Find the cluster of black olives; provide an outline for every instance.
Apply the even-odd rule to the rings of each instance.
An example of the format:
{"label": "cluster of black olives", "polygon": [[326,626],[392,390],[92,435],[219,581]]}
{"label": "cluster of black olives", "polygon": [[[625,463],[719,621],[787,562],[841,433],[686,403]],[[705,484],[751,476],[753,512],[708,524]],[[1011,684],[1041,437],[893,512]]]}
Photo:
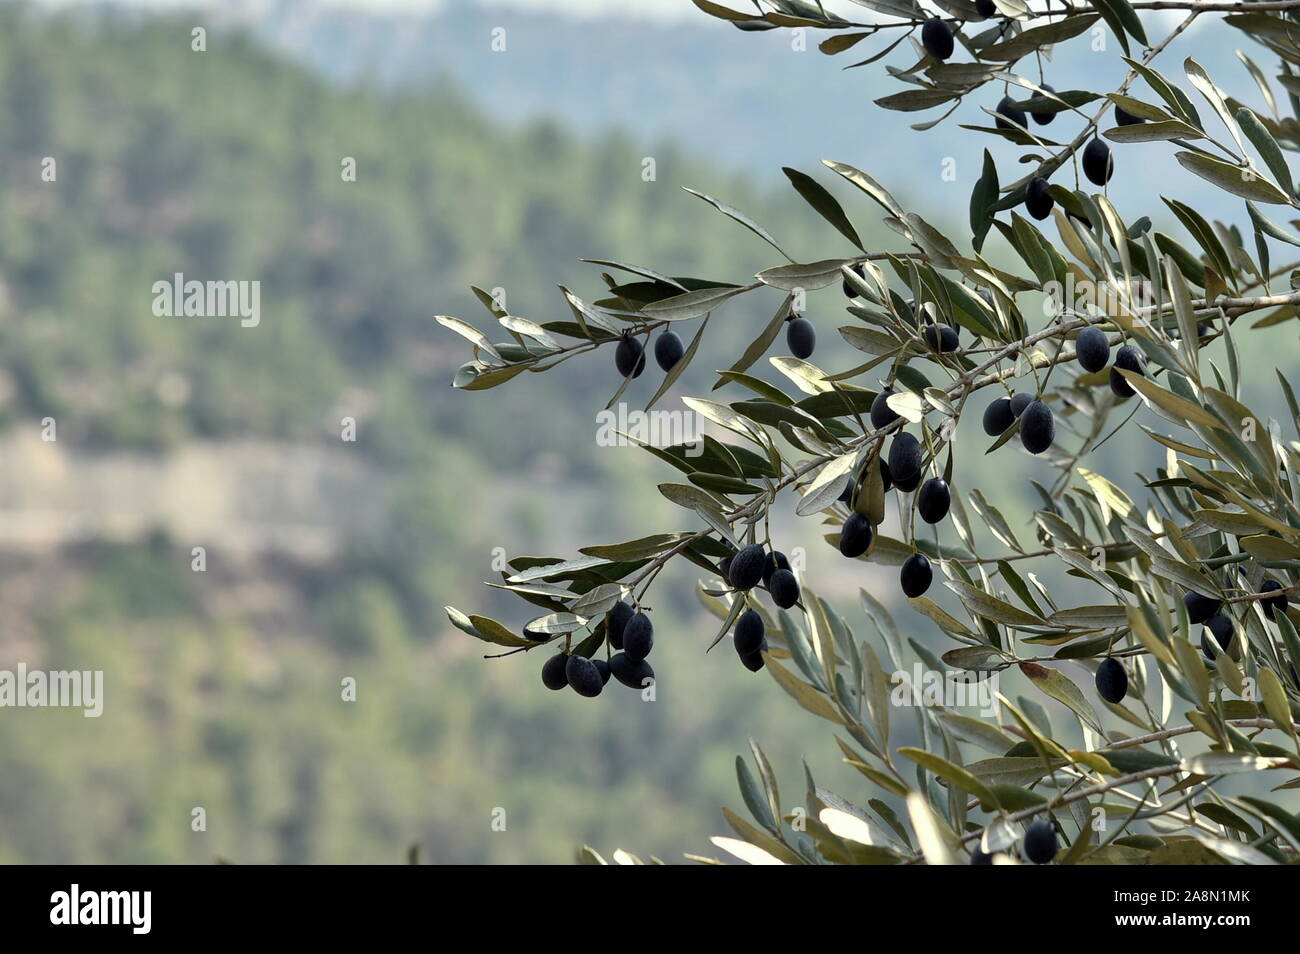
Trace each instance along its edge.
{"label": "cluster of black olives", "polygon": [[[1231,617],[1222,612],[1223,600],[1188,590],[1182,598],[1190,623],[1203,626],[1200,643],[1201,651],[1208,662],[1213,663],[1220,653],[1230,650],[1236,627]],[[1095,678],[1095,684],[1099,695],[1108,702],[1118,704],[1127,695],[1128,683],[1127,673],[1119,660],[1109,657],[1099,665]],[[1260,600],[1262,611],[1269,620],[1274,620],[1277,612],[1286,613],[1289,603],[1285,585],[1274,578],[1267,578],[1261,584],[1260,593],[1278,591],[1276,596]]]}
{"label": "cluster of black olives", "polygon": [[[1081,330],[1076,339],[1076,359],[1084,370],[1094,374],[1104,369],[1110,359],[1110,346],[1106,333],[1094,325]],[[1131,397],[1136,392],[1121,373],[1120,369],[1144,375],[1146,359],[1142,352],[1133,345],[1122,345],[1116,352],[1113,366],[1111,367],[1109,384],[1113,392],[1121,398]]]}
{"label": "cluster of black olives", "polygon": [[[798,605],[801,594],[799,585],[786,555],[778,550],[769,552],[760,544],[750,544],[723,560],[719,568],[724,579],[737,593],[745,593],[762,584],[778,607],[788,609]],[[762,653],[768,649],[763,618],[757,611],[751,608],[744,611],[738,618],[733,630],[733,645],[743,665],[753,673],[764,667]]]}
{"label": "cluster of black olives", "polygon": [[[639,377],[646,367],[646,360],[643,345],[637,338],[628,333],[620,339],[615,351],[615,362],[618,373],[623,377]],[[680,337],[672,330],[664,330],[657,336],[654,347],[654,353],[656,361],[664,372],[671,371],[684,355],[684,346]]]}
{"label": "cluster of black olives", "polygon": [[[951,491],[944,478],[932,477],[923,481],[923,450],[918,439],[907,431],[899,431],[892,440],[888,454],[877,459],[884,492],[897,488],[904,492],[917,491],[915,503],[918,516],[928,524],[937,524],[947,517],[951,504]],[[867,518],[854,510],[840,527],[839,550],[845,557],[859,558],[869,550],[875,536],[875,529]],[[908,598],[920,597],[928,590],[933,580],[933,572],[928,558],[919,552],[909,556],[900,569],[900,586]],[[880,430],[899,418],[887,403],[887,398],[895,392],[890,388],[884,388],[874,400],[869,413],[873,427]],[[852,503],[854,490],[862,480],[850,478],[838,498],[841,502]]]}
{"label": "cluster of black olives", "polygon": [[611,676],[628,688],[643,689],[654,681],[654,672],[647,660],[653,646],[653,625],[648,616],[621,600],[606,615],[606,638],[611,648],[618,651],[608,659],[585,657],[575,653],[560,653],[548,659],[542,668],[542,679],[546,688],[559,691],[567,686],[584,697],[598,697]]}

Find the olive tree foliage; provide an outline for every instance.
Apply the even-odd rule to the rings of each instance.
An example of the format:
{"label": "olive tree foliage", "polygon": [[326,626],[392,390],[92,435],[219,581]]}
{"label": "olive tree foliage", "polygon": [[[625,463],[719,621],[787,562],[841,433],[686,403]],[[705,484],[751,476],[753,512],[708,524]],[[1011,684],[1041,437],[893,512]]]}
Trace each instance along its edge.
{"label": "olive tree foliage", "polygon": [[[652,396],[654,405],[707,349],[706,330],[715,308],[765,288],[784,293],[781,305],[741,355],[723,358],[711,396],[682,400],[716,427],[697,457],[684,445],[642,447],[683,477],[657,487],[682,512],[678,526],[628,542],[582,547],[579,554],[516,558],[493,586],[514,592],[534,610],[522,634],[492,619],[447,608],[454,625],[512,655],[612,658],[611,620],[621,628],[669,561],[689,561],[703,571],[697,595],[721,623],[709,649],[748,617],[762,622],[763,647],[747,656],[801,706],[823,719],[868,790],[856,805],[808,780],[800,805],[784,802],[762,750],[737,765],[749,821],[727,811],[734,835],[714,845],[749,862],[881,864],[1051,861],[1058,863],[1284,863],[1300,857],[1300,821],[1273,792],[1300,787],[1297,617],[1285,599],[1300,579],[1299,408],[1282,368],[1267,382],[1277,401],[1264,415],[1244,406],[1236,341],[1246,332],[1286,336],[1275,353],[1292,357],[1300,278],[1286,255],[1300,203],[1285,153],[1300,150],[1300,0],[1211,2],[1100,0],[1028,6],[1022,1],[855,0],[857,19],[804,0],[761,0],[745,11],[698,0],[695,6],[742,29],[824,30],[826,55],[915,51],[910,69],[889,67],[884,109],[942,113],[912,128],[925,132],[966,102],[983,112],[968,128],[1023,146],[1024,177],[1005,183],[988,152],[969,202],[969,231],[941,230],[863,170],[829,159],[817,177],[787,168],[792,186],[856,252],[847,256],[795,262],[771,233],[719,199],[694,193],[768,243],[777,257],[751,280],[736,283],[677,276],[613,261],[597,261],[605,287],[592,301],[562,288],[569,317],[538,322],[510,314],[475,289],[503,332],[500,342],[456,317],[437,318],[474,345],[453,384],[476,391],[596,353],[625,372],[611,406],[645,367],[653,336],[687,328],[689,341]],[[803,584],[789,608],[719,564],[756,543],[770,551],[768,514],[780,507],[825,525],[826,559],[913,567],[908,627],[936,626],[951,646],[940,654],[903,637],[881,599],[863,590],[860,607],[839,611]],[[1245,204],[1237,225],[1212,221],[1175,196],[1126,216],[1106,196],[1111,159],[1141,142]],[[961,453],[1000,452],[1010,482],[1025,452],[1056,468],[1053,481],[1023,481],[1036,502],[1030,531],[1016,529],[978,489],[952,486],[956,421],[1019,391],[1035,411],[1000,404],[982,420],[989,441]],[[906,710],[890,704],[898,679],[919,661],[926,672],[957,672],[973,682],[1018,670],[1031,693],[999,697],[1000,718],[975,718],[937,700]],[[1192,58],[1177,71],[1155,62],[1196,19],[1220,41],[1248,47],[1236,56],[1259,90],[1254,106],[1230,99]],[[1049,46],[1089,39],[1102,29],[1128,72],[1117,90],[1054,90],[1042,71]],[[755,373],[809,293],[827,287],[844,311],[838,342],[806,357],[768,356],[782,387]],[[1144,431],[1140,500],[1088,465],[1091,453],[1122,427]],[[851,218],[874,212],[899,238],[897,252],[867,248]],[[1053,573],[1074,578],[1067,590],[1092,594],[1080,605],[1063,605],[1045,581]],[[1150,9],[1184,12],[1167,36],[1152,38]],[[891,495],[901,515],[897,539],[879,533]],[[918,746],[896,745],[903,717]],[[1186,235],[1157,231],[1150,215]]]}

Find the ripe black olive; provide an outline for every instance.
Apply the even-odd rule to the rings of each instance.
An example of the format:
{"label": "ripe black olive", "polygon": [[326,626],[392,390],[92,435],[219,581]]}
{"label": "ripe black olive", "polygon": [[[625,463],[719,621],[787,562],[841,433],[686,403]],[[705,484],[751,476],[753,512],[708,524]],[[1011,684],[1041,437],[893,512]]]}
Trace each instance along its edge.
{"label": "ripe black olive", "polygon": [[866,517],[854,512],[847,518],[842,526],[839,544],[839,549],[844,556],[854,558],[861,556],[869,549],[874,535],[874,529]]}
{"label": "ripe black olive", "polygon": [[630,375],[634,378],[639,376],[644,370],[646,364],[643,346],[637,338],[627,337],[620,340],[615,352],[615,359],[616,367],[620,375],[625,378]]}
{"label": "ripe black olive", "polygon": [[915,598],[924,594],[929,588],[932,582],[933,573],[929,560],[924,554],[916,553],[909,557],[902,566],[900,573],[900,583],[904,594],[910,598]]}
{"label": "ripe black olive", "polygon": [[947,484],[942,478],[934,477],[928,480],[922,485],[917,497],[917,512],[927,524],[935,524],[944,519],[948,512],[951,502],[951,494]]}
{"label": "ripe black olive", "polygon": [[1108,657],[1102,661],[1098,668],[1095,678],[1095,683],[1098,693],[1104,700],[1113,704],[1119,704],[1127,694],[1128,678],[1126,670],[1120,661],[1112,657]]}
{"label": "ripe black olive", "polygon": [[1110,346],[1106,333],[1096,326],[1088,326],[1080,331],[1076,339],[1076,357],[1079,363],[1086,371],[1095,373],[1105,368],[1110,358]]}
{"label": "ripe black olive", "polygon": [[738,590],[749,590],[756,586],[762,579],[767,559],[767,555],[762,544],[751,544],[738,552],[732,559],[729,570],[728,579],[732,587]]}
{"label": "ripe black olive", "polygon": [[1032,454],[1041,454],[1053,445],[1055,434],[1055,426],[1051,408],[1046,404],[1038,399],[1029,404],[1021,416],[1020,427],[1020,434],[1023,446]]}
{"label": "ripe black olive", "polygon": [[1093,138],[1084,149],[1082,160],[1082,166],[1085,176],[1095,185],[1104,186],[1113,175],[1114,167],[1114,162],[1107,144],[1099,138]]}
{"label": "ripe black olive", "polygon": [[1056,832],[1051,822],[1044,819],[1037,819],[1027,829],[1023,842],[1023,847],[1026,858],[1035,864],[1045,864],[1053,860],[1058,851],[1058,841]]}
{"label": "ripe black olive", "polygon": [[681,339],[674,331],[663,331],[656,340],[654,349],[656,361],[664,372],[670,371],[680,360],[684,353],[684,347]]}
{"label": "ripe black olive", "polygon": [[542,680],[547,689],[558,690],[565,688],[568,684],[566,674],[567,654],[561,653],[549,658],[543,666],[542,671]]}
{"label": "ripe black olive", "polygon": [[653,646],[653,625],[644,612],[637,612],[628,622],[624,630],[623,639],[623,644],[624,653],[633,661],[644,660],[650,653]]}
{"label": "ripe black olive", "polygon": [[1041,176],[1032,179],[1026,190],[1025,206],[1031,217],[1037,220],[1046,219],[1050,214],[1054,206],[1055,201],[1049,190],[1049,182]]}

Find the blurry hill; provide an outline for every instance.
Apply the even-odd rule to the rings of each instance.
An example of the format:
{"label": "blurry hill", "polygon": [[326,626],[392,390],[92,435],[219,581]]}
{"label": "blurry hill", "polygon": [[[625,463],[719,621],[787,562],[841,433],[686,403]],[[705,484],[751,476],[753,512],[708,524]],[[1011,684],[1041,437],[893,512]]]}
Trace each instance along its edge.
{"label": "blurry hill", "polygon": [[[415,840],[434,861],[566,861],[577,844],[626,844],[628,806],[637,806],[636,848],[674,858],[718,829],[717,805],[733,801],[732,759],[752,732],[790,772],[798,767],[800,718],[756,711],[771,685],[700,651],[713,632],[682,581],[679,599],[660,601],[661,624],[684,632],[662,650],[662,701],[556,699],[539,684],[536,654],[491,664],[444,620],[443,604],[473,602],[519,625],[517,605],[495,603],[483,587],[496,546],[557,553],[592,539],[628,539],[666,516],[667,502],[644,499],[647,455],[631,448],[603,452],[571,419],[601,407],[618,382],[607,361],[590,361],[563,380],[533,377],[482,401],[448,387],[464,344],[430,320],[439,311],[481,319],[468,285],[506,288],[513,312],[546,318],[562,306],[554,281],[595,288],[599,277],[577,257],[609,254],[678,272],[742,279],[767,262],[763,244],[678,188],[688,183],[745,207],[795,247],[813,248],[825,234],[792,194],[774,197],[665,143],[656,147],[657,180],[641,181],[641,151],[616,134],[580,142],[552,124],[499,125],[447,90],[394,95],[335,87],[236,33],[213,32],[209,53],[190,53],[188,21],[74,14],[52,18],[5,8],[0,16],[0,591],[6,614],[0,665],[106,670],[106,714],[92,721],[74,711],[6,710],[0,724],[0,861],[393,861]],[[202,280],[261,281],[262,324],[249,329],[230,319],[162,319],[151,314],[152,284],[177,272]],[[723,337],[737,343],[771,315],[737,308]],[[508,832],[489,830],[493,807],[511,812]],[[190,832],[192,807],[207,808],[209,831]],[[342,679],[357,679],[358,702],[340,702]],[[342,158],[356,158],[357,182],[342,181]],[[340,440],[344,418],[356,419],[356,442]],[[196,546],[206,549],[207,571],[191,571]],[[41,180],[44,157],[56,159],[56,181]],[[57,424],[57,441],[41,440],[47,417]]]}

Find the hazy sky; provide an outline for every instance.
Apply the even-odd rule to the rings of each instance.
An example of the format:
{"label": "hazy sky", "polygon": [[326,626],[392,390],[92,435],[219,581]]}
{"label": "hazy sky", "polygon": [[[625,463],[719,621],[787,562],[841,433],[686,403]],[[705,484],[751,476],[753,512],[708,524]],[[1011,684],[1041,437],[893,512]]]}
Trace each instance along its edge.
{"label": "hazy sky", "polygon": [[[599,15],[617,13],[623,15],[642,15],[659,19],[698,17],[701,12],[688,0],[480,0],[484,6],[513,6],[525,8],[561,10],[572,14]],[[223,8],[246,9],[270,5],[274,0],[117,0],[130,5],[165,8]],[[380,9],[416,12],[423,11],[431,12],[444,4],[447,0],[318,0],[323,6],[330,5],[350,6],[373,10]],[[62,6],[74,5],[86,0],[43,0],[47,5]]]}

